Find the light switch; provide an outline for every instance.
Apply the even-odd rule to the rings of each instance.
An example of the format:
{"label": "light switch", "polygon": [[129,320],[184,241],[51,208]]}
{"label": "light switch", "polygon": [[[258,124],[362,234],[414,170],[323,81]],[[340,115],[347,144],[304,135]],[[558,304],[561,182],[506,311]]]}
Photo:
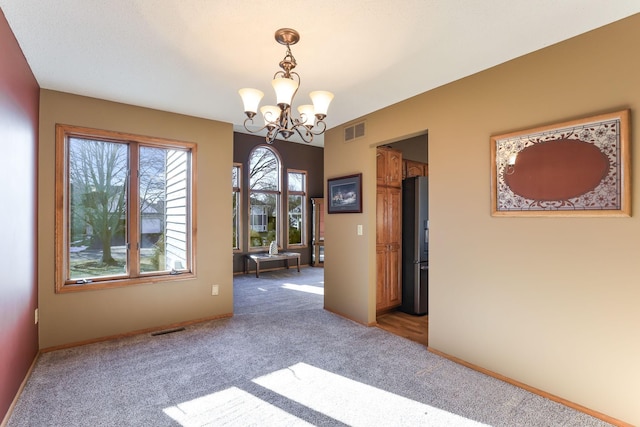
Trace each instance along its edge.
{"label": "light switch", "polygon": [[363,226],[361,225],[357,225],[357,235],[363,235]]}

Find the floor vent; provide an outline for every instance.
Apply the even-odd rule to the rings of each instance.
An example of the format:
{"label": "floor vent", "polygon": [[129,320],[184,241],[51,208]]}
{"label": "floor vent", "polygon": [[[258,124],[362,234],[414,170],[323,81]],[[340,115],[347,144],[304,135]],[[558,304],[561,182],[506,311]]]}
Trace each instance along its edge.
{"label": "floor vent", "polygon": [[178,332],[184,331],[186,329],[183,327],[179,327],[181,328],[177,328],[160,331],[152,333],[151,332],[151,336],[157,336],[169,334],[173,333]]}
{"label": "floor vent", "polygon": [[348,127],[345,127],[344,132],[344,137],[346,143],[352,140],[360,138],[365,136],[365,122],[360,122]]}

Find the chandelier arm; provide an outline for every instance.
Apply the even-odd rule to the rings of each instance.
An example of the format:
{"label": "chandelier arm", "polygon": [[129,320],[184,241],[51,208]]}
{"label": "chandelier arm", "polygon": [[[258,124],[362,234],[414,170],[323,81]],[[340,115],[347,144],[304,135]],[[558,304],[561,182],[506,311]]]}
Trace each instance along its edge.
{"label": "chandelier arm", "polygon": [[[301,124],[295,124],[292,129],[296,130],[295,131],[305,143],[311,143],[313,140],[314,133],[310,132],[309,128]],[[300,131],[303,129],[304,133]]]}
{"label": "chandelier arm", "polygon": [[[315,126],[311,128],[307,127],[309,133],[315,135],[320,135],[326,131],[326,123],[321,120],[317,120]],[[317,129],[319,128],[322,124],[321,129]]]}
{"label": "chandelier arm", "polygon": [[269,144],[273,144],[278,134],[278,128],[273,126],[269,127],[265,126],[265,127],[269,128],[265,137],[265,141]]}
{"label": "chandelier arm", "polygon": [[266,124],[262,127],[258,129],[254,130],[250,129],[247,125],[249,122],[249,124],[253,124],[253,120],[250,118],[246,118],[243,123],[244,127],[248,132],[253,133],[258,133],[268,128],[273,127],[273,125],[271,124]]}
{"label": "chandelier arm", "polygon": [[246,118],[243,124],[245,129],[250,133],[259,133],[267,129],[266,140],[267,143],[272,144],[281,129],[275,124],[270,122],[266,124],[260,128],[255,130],[250,129],[247,125],[248,123],[253,124],[253,120],[250,118]]}

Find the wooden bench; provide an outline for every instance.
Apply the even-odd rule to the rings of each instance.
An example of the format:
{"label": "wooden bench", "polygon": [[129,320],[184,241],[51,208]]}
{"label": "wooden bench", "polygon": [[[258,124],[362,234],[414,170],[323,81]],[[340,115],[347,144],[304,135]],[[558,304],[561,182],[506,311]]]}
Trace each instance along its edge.
{"label": "wooden bench", "polygon": [[253,260],[256,265],[256,278],[259,278],[260,264],[263,262],[275,261],[284,260],[286,268],[289,269],[289,260],[295,259],[297,264],[297,271],[300,272],[300,253],[282,252],[277,254],[273,255],[266,253],[262,253],[250,254],[246,255],[245,264],[245,273],[249,273],[249,260]]}

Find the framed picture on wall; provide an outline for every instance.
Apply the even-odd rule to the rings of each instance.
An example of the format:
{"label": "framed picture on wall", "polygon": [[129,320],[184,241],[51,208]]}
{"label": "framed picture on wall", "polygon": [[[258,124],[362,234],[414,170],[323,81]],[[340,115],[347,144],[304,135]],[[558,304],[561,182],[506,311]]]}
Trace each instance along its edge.
{"label": "framed picture on wall", "polygon": [[491,136],[491,216],[630,216],[631,197],[630,188],[629,109],[495,136]]}
{"label": "framed picture on wall", "polygon": [[362,213],[362,173],[352,175],[328,179],[327,184],[327,202],[329,214],[338,213]]}

